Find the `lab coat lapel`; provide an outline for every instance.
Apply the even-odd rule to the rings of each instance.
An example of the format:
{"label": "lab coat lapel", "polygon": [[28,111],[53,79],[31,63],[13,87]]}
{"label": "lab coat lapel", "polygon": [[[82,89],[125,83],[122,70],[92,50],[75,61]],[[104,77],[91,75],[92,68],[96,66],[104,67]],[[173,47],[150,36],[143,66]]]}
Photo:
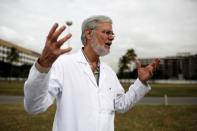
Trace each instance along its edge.
{"label": "lab coat lapel", "polygon": [[100,88],[105,81],[106,77],[106,75],[105,68],[103,63],[101,61],[100,68],[100,73],[99,84]]}
{"label": "lab coat lapel", "polygon": [[89,78],[96,87],[97,87],[96,79],[95,78],[91,69],[89,65],[87,64],[84,69],[84,73],[88,76],[86,77],[90,77]]}
{"label": "lab coat lapel", "polygon": [[89,79],[90,79],[93,84],[97,87],[97,85],[96,80],[90,67],[88,63],[81,50],[78,52],[77,58],[77,62],[78,60],[79,64],[83,64],[83,69],[82,69],[85,74],[88,78]]}

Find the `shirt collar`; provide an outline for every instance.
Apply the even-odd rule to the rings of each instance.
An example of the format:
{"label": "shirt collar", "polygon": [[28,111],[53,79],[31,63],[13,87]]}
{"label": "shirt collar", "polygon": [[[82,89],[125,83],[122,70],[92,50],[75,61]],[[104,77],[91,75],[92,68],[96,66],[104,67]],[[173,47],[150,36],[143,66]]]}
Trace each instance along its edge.
{"label": "shirt collar", "polygon": [[[77,52],[76,56],[77,54],[77,62],[85,64],[89,64],[88,63],[84,55],[83,56],[82,48]],[[105,65],[104,66],[103,62],[100,61],[100,70],[102,68],[103,69]]]}

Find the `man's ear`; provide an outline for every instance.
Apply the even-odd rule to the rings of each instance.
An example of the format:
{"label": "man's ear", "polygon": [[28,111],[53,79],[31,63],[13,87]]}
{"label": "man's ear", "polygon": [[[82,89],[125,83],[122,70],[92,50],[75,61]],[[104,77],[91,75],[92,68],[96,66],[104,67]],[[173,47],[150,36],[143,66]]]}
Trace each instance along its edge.
{"label": "man's ear", "polygon": [[91,30],[86,30],[85,33],[86,39],[91,39],[93,34],[93,31]]}

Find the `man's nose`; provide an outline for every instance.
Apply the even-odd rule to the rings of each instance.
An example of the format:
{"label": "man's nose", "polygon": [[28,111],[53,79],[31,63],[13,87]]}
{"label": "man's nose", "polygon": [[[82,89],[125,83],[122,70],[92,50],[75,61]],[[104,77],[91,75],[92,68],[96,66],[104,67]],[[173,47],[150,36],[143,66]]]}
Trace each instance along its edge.
{"label": "man's nose", "polygon": [[111,34],[112,35],[108,35],[110,36],[108,37],[110,41],[113,41],[115,37],[115,36]]}

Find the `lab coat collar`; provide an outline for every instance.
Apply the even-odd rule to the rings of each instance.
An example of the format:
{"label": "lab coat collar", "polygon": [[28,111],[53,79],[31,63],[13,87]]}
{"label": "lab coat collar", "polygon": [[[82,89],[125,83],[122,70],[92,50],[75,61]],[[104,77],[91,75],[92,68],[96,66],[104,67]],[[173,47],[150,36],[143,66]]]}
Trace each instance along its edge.
{"label": "lab coat collar", "polygon": [[[90,66],[87,61],[84,55],[83,54],[82,49],[80,49],[77,53],[77,62],[78,62],[85,65],[86,66],[83,66],[87,68],[83,68],[84,73],[87,74],[87,75],[96,87],[98,87],[97,82],[96,84],[96,80],[90,67]],[[100,72],[99,83],[99,87],[104,83],[105,79],[105,73],[106,75],[105,70],[105,64],[102,62],[100,62]]]}
{"label": "lab coat collar", "polygon": [[85,64],[89,64],[88,63],[86,59],[83,54],[82,49],[80,49],[77,53],[77,62]]}

